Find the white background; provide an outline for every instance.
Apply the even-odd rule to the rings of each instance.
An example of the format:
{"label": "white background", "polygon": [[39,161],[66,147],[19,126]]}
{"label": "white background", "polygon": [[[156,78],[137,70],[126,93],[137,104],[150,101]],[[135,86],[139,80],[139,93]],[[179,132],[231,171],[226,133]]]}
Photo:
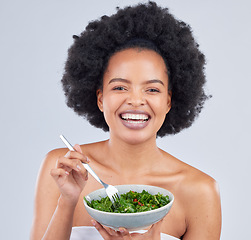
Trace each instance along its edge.
{"label": "white background", "polygon": [[[36,179],[41,162],[48,151],[64,146],[58,136],[63,133],[73,143],[86,143],[106,139],[108,135],[92,127],[88,123],[66,107],[65,101],[60,82],[68,48],[73,42],[72,35],[81,33],[88,22],[105,14],[109,15],[115,12],[116,5],[121,7],[138,2],[131,0],[119,1],[85,0],[26,0],[20,1],[0,0],[0,101],[1,113],[0,138],[1,158],[0,187],[1,191],[0,218],[0,239],[28,239],[31,225],[33,210],[33,201]],[[157,0],[161,6],[168,7],[175,16],[191,25],[201,50],[206,55],[208,64],[206,70],[208,82],[206,91],[214,96],[207,102],[200,116],[191,128],[177,135],[158,139],[158,145],[166,151],[210,175],[218,181],[221,192],[223,217],[222,240],[249,239],[251,210],[250,203],[250,182],[249,172],[251,155],[250,150],[250,94],[251,87],[250,68],[251,18],[249,1],[189,0]]]}

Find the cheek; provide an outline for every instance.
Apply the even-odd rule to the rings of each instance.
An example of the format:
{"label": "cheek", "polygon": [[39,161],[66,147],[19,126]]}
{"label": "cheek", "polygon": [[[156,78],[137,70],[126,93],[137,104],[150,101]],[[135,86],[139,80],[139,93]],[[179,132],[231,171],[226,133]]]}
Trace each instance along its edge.
{"label": "cheek", "polygon": [[156,107],[156,109],[160,109],[161,112],[161,108],[163,110],[165,106],[164,101],[165,103],[166,99],[165,97],[160,97],[162,96],[154,98],[153,98],[149,100],[148,100],[151,105]]}
{"label": "cheek", "polygon": [[103,102],[103,111],[105,118],[109,118],[112,115],[116,114],[116,112],[121,104],[122,101],[120,97],[115,95],[111,96],[112,95],[104,95]]}
{"label": "cheek", "polygon": [[108,95],[104,95],[103,100],[103,108],[104,112],[105,112],[109,111],[113,109],[113,104],[114,106],[113,102],[114,104],[113,98]]}
{"label": "cheek", "polygon": [[168,105],[164,103],[168,102],[167,101],[167,98],[163,97],[165,98],[162,98],[152,99],[151,103],[148,104],[153,107],[152,108],[152,109],[155,113],[157,115],[161,118],[165,118],[166,114],[168,111]]}

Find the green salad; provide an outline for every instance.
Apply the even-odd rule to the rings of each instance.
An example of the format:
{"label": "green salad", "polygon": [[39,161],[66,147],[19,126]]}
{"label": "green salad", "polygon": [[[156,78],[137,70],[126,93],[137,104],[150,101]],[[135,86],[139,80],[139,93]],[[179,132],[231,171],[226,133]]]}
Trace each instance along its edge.
{"label": "green salad", "polygon": [[129,213],[142,212],[156,209],[161,207],[164,206],[170,202],[169,197],[159,193],[154,195],[152,195],[146,191],[144,190],[140,193],[134,191],[130,191],[124,194],[121,194],[119,200],[115,201],[115,206],[113,205],[108,196],[100,199],[101,200],[93,200],[90,202],[85,198],[84,198],[87,204],[91,207],[98,210],[107,212],[124,213]]}

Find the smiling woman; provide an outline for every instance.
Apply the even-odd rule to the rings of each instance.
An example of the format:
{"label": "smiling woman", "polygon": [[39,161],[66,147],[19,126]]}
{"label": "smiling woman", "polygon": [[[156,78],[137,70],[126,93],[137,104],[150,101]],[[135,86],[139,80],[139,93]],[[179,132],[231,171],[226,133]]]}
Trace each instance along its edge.
{"label": "smiling woman", "polygon": [[167,68],[163,59],[159,54],[152,50],[140,49],[135,47],[120,51],[116,53],[110,58],[105,72],[103,78],[103,88],[97,91],[98,105],[99,109],[104,113],[105,120],[110,130],[110,140],[119,135],[125,142],[132,143],[140,142],[144,141],[144,144],[152,138],[154,143],[156,138],[156,133],[160,128],[164,122],[165,118],[171,107],[171,93],[168,89],[168,79]]}
{"label": "smiling woman", "polygon": [[[85,117],[93,125],[109,132],[109,138],[105,141],[73,146],[76,151],[69,152],[65,149],[57,149],[49,152],[41,168],[38,180],[35,202],[34,220],[31,235],[31,239],[123,239],[176,239],[193,240],[200,239],[215,240],[220,238],[221,224],[221,211],[219,194],[217,184],[210,176],[190,166],[157,147],[156,137],[175,134],[191,125],[200,112],[207,97],[203,87],[205,82],[204,67],[205,59],[191,33],[190,27],[183,22],[177,20],[165,9],[160,8],[153,1],[146,4],[141,4],[123,9],[119,9],[117,13],[109,17],[105,16],[98,20],[91,22],[80,36],[74,36],[75,40],[69,51],[62,82],[68,105],[78,114]],[[103,181],[113,185],[136,184],[157,186],[168,190],[173,193],[175,200],[170,213],[161,221],[138,233],[130,233],[121,226],[120,231],[114,231],[92,220],[83,206],[83,197],[101,187],[86,171],[82,164],[88,162]]]}

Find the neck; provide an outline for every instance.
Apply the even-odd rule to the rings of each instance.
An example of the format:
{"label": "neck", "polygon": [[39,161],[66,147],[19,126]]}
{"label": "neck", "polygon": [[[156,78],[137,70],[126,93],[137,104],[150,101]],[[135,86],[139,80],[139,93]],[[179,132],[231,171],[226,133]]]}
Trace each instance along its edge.
{"label": "neck", "polygon": [[134,176],[135,174],[139,175],[143,175],[149,173],[149,172],[155,164],[156,159],[160,158],[162,155],[160,150],[156,144],[156,138],[146,141],[142,143],[134,144],[130,144],[123,141],[120,141],[117,139],[110,138],[107,143],[108,149],[109,154],[113,161],[113,168],[117,170],[121,176],[127,176],[129,175]]}

